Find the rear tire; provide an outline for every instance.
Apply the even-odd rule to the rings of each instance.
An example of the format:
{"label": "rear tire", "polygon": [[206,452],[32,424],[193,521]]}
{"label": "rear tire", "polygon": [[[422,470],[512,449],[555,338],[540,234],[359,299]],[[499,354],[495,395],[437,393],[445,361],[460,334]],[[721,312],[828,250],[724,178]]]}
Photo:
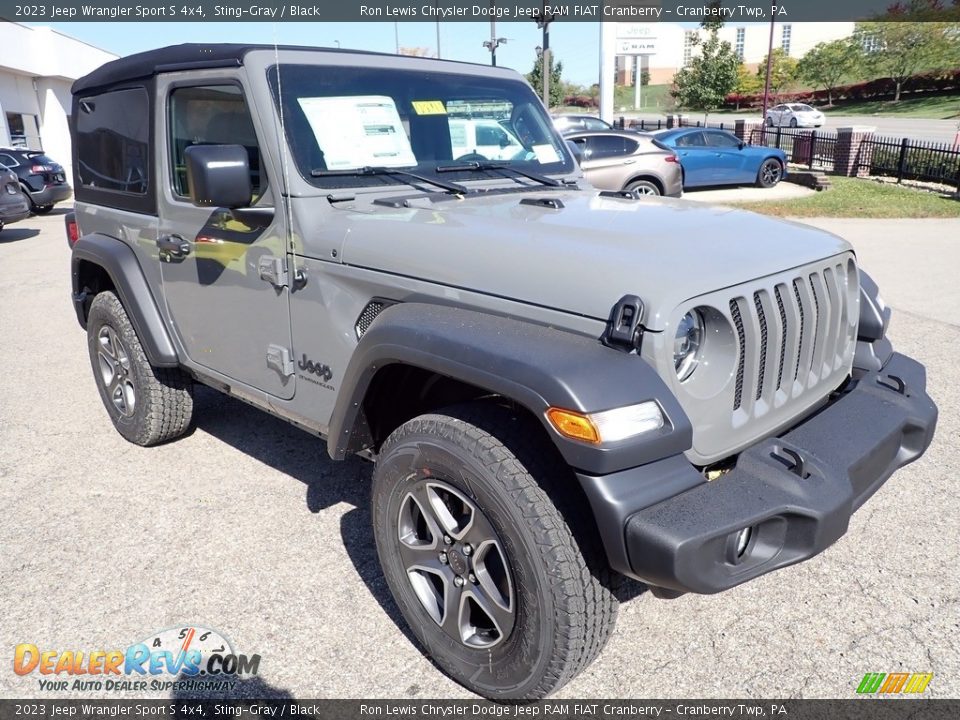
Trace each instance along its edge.
{"label": "rear tire", "polygon": [[783,176],[783,167],[779,160],[773,158],[769,158],[762,163],[757,176],[756,185],[762,188],[772,188],[780,182]]}
{"label": "rear tire", "polygon": [[617,601],[611,589],[610,573],[595,526],[576,497],[576,481],[534,421],[501,407],[472,404],[414,418],[397,429],[382,446],[373,476],[373,525],[378,555],[390,590],[413,633],[441,670],[469,689],[490,699],[538,699],[562,687],[598,656],[615,624]]}
{"label": "rear tire", "polygon": [[639,180],[629,183],[624,187],[624,191],[634,193],[639,195],[656,196],[660,196],[662,193],[656,183],[648,180]]}
{"label": "rear tire", "polygon": [[156,368],[150,365],[134,329],[121,303],[114,293],[106,291],[98,294],[92,302],[87,320],[88,346],[94,376],[102,401],[117,431],[127,440],[141,446],[155,445],[183,435],[189,427],[193,408],[193,387],[191,378],[178,368]]}

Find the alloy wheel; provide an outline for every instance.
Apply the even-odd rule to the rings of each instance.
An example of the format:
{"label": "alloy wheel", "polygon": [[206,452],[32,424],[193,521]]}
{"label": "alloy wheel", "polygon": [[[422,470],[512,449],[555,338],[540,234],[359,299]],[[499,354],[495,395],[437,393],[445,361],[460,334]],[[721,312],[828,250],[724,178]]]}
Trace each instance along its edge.
{"label": "alloy wheel", "polygon": [[124,417],[131,417],[136,409],[136,392],[131,372],[131,365],[128,352],[114,329],[108,325],[104,325],[100,330],[97,337],[97,355],[101,381],[109,399],[116,410]]}
{"label": "alloy wheel", "polygon": [[474,502],[450,485],[436,478],[419,480],[404,496],[400,504],[398,523],[399,555],[410,586],[428,616],[450,638],[470,648],[485,649],[496,646],[510,635],[516,620],[516,603],[511,574],[503,546],[492,524]]}
{"label": "alloy wheel", "polygon": [[769,186],[775,185],[780,181],[782,172],[780,165],[775,161],[767,161],[761,169],[761,178],[764,185]]}

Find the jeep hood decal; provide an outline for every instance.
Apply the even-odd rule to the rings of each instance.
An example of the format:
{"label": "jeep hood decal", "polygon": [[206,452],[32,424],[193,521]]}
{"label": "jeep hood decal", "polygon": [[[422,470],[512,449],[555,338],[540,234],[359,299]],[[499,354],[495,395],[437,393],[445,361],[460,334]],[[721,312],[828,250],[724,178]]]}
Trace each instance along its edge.
{"label": "jeep hood decal", "polygon": [[[343,215],[350,227],[342,250],[345,263],[549,307],[605,320],[615,302],[625,294],[638,294],[649,308],[645,323],[652,328],[661,327],[656,316],[686,299],[845,252],[851,248],[846,241],[820,230],[743,211],[685,201],[657,198],[638,200],[602,197],[596,193],[545,189],[534,193],[527,192],[433,202],[428,198],[411,198],[407,207],[393,208],[373,204]],[[563,203],[560,209],[519,202],[525,198],[556,198]]]}

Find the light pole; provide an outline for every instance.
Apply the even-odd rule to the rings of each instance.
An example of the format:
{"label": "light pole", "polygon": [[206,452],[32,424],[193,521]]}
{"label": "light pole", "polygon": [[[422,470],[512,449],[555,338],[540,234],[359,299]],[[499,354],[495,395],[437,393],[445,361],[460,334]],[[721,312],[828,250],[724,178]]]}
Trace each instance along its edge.
{"label": "light pole", "polygon": [[533,17],[537,24],[538,28],[542,29],[543,36],[542,45],[542,61],[541,65],[542,71],[542,79],[543,101],[545,106],[549,111],[550,103],[550,83],[552,66],[550,49],[549,44],[549,25],[554,19],[552,11],[544,0],[542,11]]}
{"label": "light pole", "polygon": [[338,49],[342,48],[341,47],[341,42],[338,40],[334,40]]}
{"label": "light pole", "polygon": [[490,40],[483,42],[483,46],[489,50],[491,54],[491,65],[495,67],[497,65],[496,56],[496,49],[501,45],[507,44],[507,38],[496,37],[496,22],[491,19],[491,33]]}
{"label": "light pole", "polygon": [[762,137],[766,143],[766,122],[771,81],[772,63],[772,56],[776,10],[776,6],[772,4],[771,11],[771,17],[768,50],[765,83],[762,108],[762,120],[763,124]]}

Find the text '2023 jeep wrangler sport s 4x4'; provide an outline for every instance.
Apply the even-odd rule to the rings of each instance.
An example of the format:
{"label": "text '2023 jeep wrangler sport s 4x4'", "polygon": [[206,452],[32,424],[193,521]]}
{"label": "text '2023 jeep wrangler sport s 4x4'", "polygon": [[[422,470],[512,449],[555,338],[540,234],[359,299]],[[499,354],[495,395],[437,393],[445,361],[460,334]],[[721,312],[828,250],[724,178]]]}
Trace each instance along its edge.
{"label": "text '2023 jeep wrangler sport s 4x4'", "polygon": [[[890,314],[847,243],[827,233],[742,212],[591,189],[531,88],[510,70],[409,57],[304,48],[184,44],[108,62],[73,86],[76,150],[88,171],[75,175],[77,234],[72,253],[73,298],[102,400],[119,433],[135,444],[152,445],[180,436],[191,422],[193,382],[208,384],[325,438],[332,459],[357,453],[376,461],[371,491],[374,537],[384,576],[409,626],[439,668],[470,689],[489,698],[540,698],[567,683],[600,652],[616,620],[615,577],[637,577],[661,596],[718,592],[819,553],[845,533],[850,516],[900,467],[923,454],[937,423],[921,364],[894,352],[885,334]],[[491,160],[475,148],[453,150],[451,129],[457,119],[494,119],[523,145],[510,159]]]}

